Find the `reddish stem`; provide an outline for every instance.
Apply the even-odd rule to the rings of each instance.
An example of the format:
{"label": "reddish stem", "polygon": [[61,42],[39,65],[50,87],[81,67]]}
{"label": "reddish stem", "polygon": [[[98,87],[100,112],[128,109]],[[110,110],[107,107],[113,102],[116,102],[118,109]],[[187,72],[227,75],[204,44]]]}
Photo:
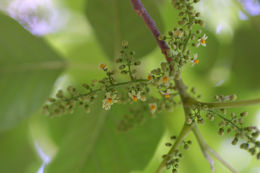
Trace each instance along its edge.
{"label": "reddish stem", "polygon": [[135,11],[144,21],[146,25],[152,33],[157,42],[160,47],[162,52],[165,56],[165,57],[168,62],[172,60],[171,59],[168,55],[167,52],[169,49],[169,48],[165,41],[163,40],[159,40],[160,32],[157,27],[155,22],[148,13],[140,0],[131,0],[131,2]]}

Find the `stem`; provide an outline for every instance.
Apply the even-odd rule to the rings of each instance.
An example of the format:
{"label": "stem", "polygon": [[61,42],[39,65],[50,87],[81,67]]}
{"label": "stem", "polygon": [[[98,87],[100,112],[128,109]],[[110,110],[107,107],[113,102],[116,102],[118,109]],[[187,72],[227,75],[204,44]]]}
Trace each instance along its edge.
{"label": "stem", "polygon": [[[181,131],[174,144],[170,150],[167,155],[171,157],[173,157],[171,156],[175,153],[174,152],[179,146],[186,137],[191,130],[192,128],[192,126],[188,125],[185,123]],[[161,163],[160,165],[156,171],[156,173],[162,173],[165,167],[167,160],[168,159],[164,159]]]}
{"label": "stem", "polygon": [[[191,106],[195,105],[200,103],[200,104],[205,105],[212,109],[219,108],[238,107],[242,106],[258,104],[260,103],[260,99],[241,101],[226,103],[201,103],[193,99],[189,95],[186,90],[186,87],[181,78],[177,79],[175,78],[174,80],[178,91],[180,95],[186,117],[188,116],[191,111]],[[238,172],[234,169],[226,162],[212,149],[208,146],[202,137],[198,130],[196,126],[195,127],[185,124],[184,124],[183,128],[176,141],[167,155],[172,155],[174,151],[175,151],[191,130],[193,130],[194,135],[195,134],[205,156],[211,164],[212,170],[214,169],[212,160],[209,156],[207,152],[209,152],[233,173],[237,173]],[[167,53],[169,48],[164,40],[158,40],[160,33],[155,23],[144,7],[140,0],[131,0],[133,7],[136,12],[144,21],[146,25],[152,33],[158,44],[167,61],[170,62],[171,60]],[[157,173],[162,173],[166,165],[167,160],[165,158],[161,163],[156,172]],[[185,51],[191,36],[191,31],[188,37],[184,44],[183,52]]]}
{"label": "stem", "polygon": [[127,64],[129,75],[132,82],[134,79],[132,74],[130,62],[128,60]]}
{"label": "stem", "polygon": [[204,156],[209,163],[211,168],[212,173],[213,172],[215,171],[214,162],[210,156],[209,155],[207,150],[207,146],[206,142],[202,136],[197,126],[198,125],[195,125],[192,130],[198,142],[202,152]]}
{"label": "stem", "polygon": [[228,169],[233,173],[238,173],[238,171],[237,171],[228,163],[217,153],[209,146],[208,145],[201,134],[197,126],[194,126],[193,128],[193,132],[200,146],[202,151],[204,151],[202,152],[207,154],[205,155],[204,153],[204,155],[209,162],[210,162],[211,166],[211,169],[213,165],[213,171],[214,169],[214,164],[213,160],[209,157],[208,153],[209,153],[218,160]]}
{"label": "stem", "polygon": [[[149,80],[143,79],[135,79],[137,80],[133,80],[125,82],[124,82],[113,84],[112,83],[109,87],[108,85],[108,88],[118,87],[131,84],[136,83],[141,83],[145,82],[144,83],[148,81]],[[88,93],[84,93],[84,94],[77,95],[74,97],[67,100],[65,101],[68,101],[72,99],[76,99],[83,96],[88,96],[95,93],[102,91],[104,90],[100,88],[97,89],[93,90]]]}
{"label": "stem", "polygon": [[[152,33],[158,44],[167,61],[170,62],[171,60],[167,53],[169,49],[169,48],[165,41],[163,40],[159,40],[158,38],[160,34],[160,33],[155,23],[144,7],[141,1],[139,0],[131,0],[133,7],[136,12],[144,21],[146,25]],[[186,88],[182,80],[180,78],[179,80],[175,79],[176,87],[180,95],[182,102],[184,106],[184,110],[186,117],[188,116],[191,111],[191,109],[185,106],[186,101],[189,99],[186,99],[191,97],[186,93]],[[188,125],[185,123],[180,134],[179,135],[175,143],[172,147],[168,154],[171,155],[181,143],[191,130],[193,126]],[[164,159],[161,163],[156,172],[157,173],[162,173],[166,165],[166,159]],[[187,45],[189,40],[188,38],[185,45],[184,46],[185,49]]]}
{"label": "stem", "polygon": [[171,59],[168,55],[167,53],[169,49],[169,48],[165,41],[163,40],[159,40],[158,36],[159,37],[161,35],[160,32],[157,27],[156,24],[149,14],[146,10],[141,1],[139,0],[131,0],[131,2],[135,11],[144,21],[146,25],[152,33],[157,42],[157,43],[160,47],[162,52],[165,56],[167,61],[171,61]]}
{"label": "stem", "polygon": [[[196,104],[201,104],[203,107],[204,105],[211,109],[229,108],[238,107],[246,106],[250,106],[258,104],[260,104],[260,98],[256,98],[258,99],[245,100],[230,102],[217,102],[213,103],[199,102]],[[192,106],[191,104],[190,106]]]}

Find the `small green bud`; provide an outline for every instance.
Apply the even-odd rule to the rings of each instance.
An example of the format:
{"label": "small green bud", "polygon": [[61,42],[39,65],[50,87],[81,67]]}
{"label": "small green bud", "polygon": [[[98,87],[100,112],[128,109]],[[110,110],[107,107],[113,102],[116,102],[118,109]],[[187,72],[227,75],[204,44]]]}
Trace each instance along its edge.
{"label": "small green bud", "polygon": [[131,55],[135,55],[135,51],[131,51],[130,54]]}
{"label": "small green bud", "polygon": [[187,150],[189,149],[189,145],[188,144],[184,144],[184,149]]}
{"label": "small green bud", "polygon": [[243,149],[247,150],[249,148],[249,144],[248,143],[244,143],[240,145],[240,148]]}
{"label": "small green bud", "polygon": [[127,66],[123,65],[120,65],[119,68],[121,70],[122,70]]}
{"label": "small green bud", "polygon": [[186,121],[187,124],[190,125],[194,122],[193,121],[191,118],[188,118]]}
{"label": "small green bud", "polygon": [[172,140],[176,140],[177,137],[175,136],[171,136],[171,138]]}
{"label": "small green bud", "polygon": [[73,93],[77,90],[72,86],[68,86],[67,90],[69,91],[67,92]]}
{"label": "small green bud", "polygon": [[195,15],[196,17],[200,17],[200,13],[198,11]]}
{"label": "small green bud", "polygon": [[260,135],[260,132],[259,131],[255,131],[257,132],[252,133],[252,135],[255,139],[256,138]]}
{"label": "small green bud", "polygon": [[87,114],[91,112],[90,111],[89,105],[85,105],[85,111]]}
{"label": "small green bud", "polygon": [[238,138],[235,137],[232,142],[232,145],[236,145],[238,141]]}
{"label": "small green bud", "polygon": [[170,143],[166,143],[165,146],[170,147],[173,145]]}
{"label": "small green bud", "polygon": [[243,117],[248,116],[248,112],[245,111],[245,112],[240,113],[240,116]]}
{"label": "small green bud", "polygon": [[162,35],[159,35],[158,39],[161,41],[166,40],[166,36]]}
{"label": "small green bud", "polygon": [[260,151],[257,155],[257,159],[260,160]]}
{"label": "small green bud", "polygon": [[253,147],[249,149],[250,154],[253,155],[256,153],[256,148]]}
{"label": "small green bud", "polygon": [[180,12],[179,15],[179,16],[183,16],[184,14],[184,12]]}
{"label": "small green bud", "polygon": [[172,173],[178,173],[177,169],[172,169]]}
{"label": "small green bud", "polygon": [[214,121],[215,117],[212,115],[211,114],[210,121]]}
{"label": "small green bud", "polygon": [[167,63],[166,62],[162,62],[161,65],[162,70],[165,71],[166,71],[167,67]]}
{"label": "small green bud", "polygon": [[224,115],[228,112],[227,111],[226,109],[220,109],[220,110]]}
{"label": "small green bud", "polygon": [[237,99],[237,95],[236,94],[232,94],[231,96],[230,94],[230,99],[231,101],[235,101]]}
{"label": "small green bud", "polygon": [[56,95],[57,98],[63,98],[64,97],[62,89],[61,91],[60,89]]}
{"label": "small green bud", "polygon": [[88,84],[84,83],[83,85],[82,83],[82,87],[87,88],[85,89],[90,89],[90,86]]}
{"label": "small green bud", "polygon": [[116,58],[116,63],[121,63],[123,61],[122,58],[118,58],[117,60]]}
{"label": "small green bud", "polygon": [[202,118],[200,118],[196,121],[200,124],[203,124],[204,123],[204,119]]}
{"label": "small green bud", "polygon": [[48,101],[52,103],[56,102],[56,99],[52,98],[49,98]]}
{"label": "small green bud", "polygon": [[122,47],[124,48],[128,48],[128,42],[124,40],[123,42],[122,40]]}
{"label": "small green bud", "polygon": [[222,128],[220,128],[218,132],[219,135],[222,136],[224,135],[224,129]]}
{"label": "small green bud", "polygon": [[260,148],[260,141],[256,141],[255,144],[256,147]]}
{"label": "small green bud", "polygon": [[200,21],[199,19],[198,24],[203,27],[205,24],[201,19]]}
{"label": "small green bud", "polygon": [[137,66],[141,64],[141,61],[137,61],[133,64]]}

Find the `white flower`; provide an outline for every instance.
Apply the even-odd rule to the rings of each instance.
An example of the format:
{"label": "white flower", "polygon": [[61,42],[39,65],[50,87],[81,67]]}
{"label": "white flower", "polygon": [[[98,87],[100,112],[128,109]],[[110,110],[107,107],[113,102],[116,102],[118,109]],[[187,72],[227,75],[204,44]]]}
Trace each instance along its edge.
{"label": "white flower", "polygon": [[141,95],[141,96],[140,100],[144,102],[146,101],[146,96],[145,95]]}
{"label": "white flower", "polygon": [[205,33],[202,38],[201,36],[200,40],[199,38],[198,41],[200,46],[201,45],[205,47],[206,47],[206,41],[208,37],[208,35],[207,37]]}
{"label": "white flower", "polygon": [[157,104],[155,103],[150,103],[149,106],[149,108],[152,114],[154,114],[156,112],[157,108]]}
{"label": "white flower", "polygon": [[199,63],[198,54],[196,54],[198,53],[194,54],[194,56],[192,60],[192,65],[198,64]]}
{"label": "white flower", "polygon": [[106,110],[110,110],[110,109],[113,104],[118,102],[118,98],[116,93],[107,92],[104,99],[103,98],[103,103],[102,108]]}
{"label": "white flower", "polygon": [[164,94],[165,98],[169,98],[171,96],[169,95],[173,93],[173,90],[169,89],[165,90],[167,91],[161,91],[163,90],[160,91],[163,96]]}
{"label": "white flower", "polygon": [[141,100],[141,92],[140,91],[136,92],[135,90],[131,90],[131,92],[130,90],[128,94],[130,98],[131,99],[135,102],[137,102],[140,98]]}
{"label": "white flower", "polygon": [[170,85],[170,83],[172,80],[174,78],[167,75],[165,75],[161,77],[160,82],[162,84],[167,87],[171,86]]}

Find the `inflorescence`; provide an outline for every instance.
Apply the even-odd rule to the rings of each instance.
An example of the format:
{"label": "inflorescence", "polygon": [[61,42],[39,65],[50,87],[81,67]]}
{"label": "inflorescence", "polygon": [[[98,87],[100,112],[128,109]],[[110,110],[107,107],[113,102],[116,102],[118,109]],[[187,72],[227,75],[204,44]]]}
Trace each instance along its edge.
{"label": "inflorescence", "polygon": [[[200,0],[172,0],[173,6],[179,10],[180,21],[178,21],[179,26],[174,28],[165,35],[160,35],[158,39],[167,41],[169,48],[166,55],[172,60],[167,62],[162,62],[158,68],[151,70],[147,76],[143,78],[140,77],[137,67],[141,64],[141,61],[134,59],[135,52],[129,50],[127,41],[122,41],[122,49],[119,56],[115,61],[117,63],[116,70],[110,70],[107,64],[102,63],[98,66],[105,74],[104,78],[100,80],[95,80],[90,84],[82,84],[84,91],[75,88],[71,86],[67,87],[67,91],[59,90],[54,98],[50,98],[43,108],[44,112],[50,116],[58,116],[62,114],[71,113],[78,107],[83,107],[86,113],[90,112],[92,103],[97,100],[99,94],[103,95],[102,106],[103,110],[110,110],[114,104],[127,104],[131,105],[128,114],[124,115],[122,120],[118,124],[119,131],[126,131],[132,128],[137,124],[141,124],[145,121],[144,111],[149,112],[152,118],[159,112],[166,110],[170,110],[180,102],[176,98],[179,94],[176,88],[174,80],[178,80],[181,72],[184,65],[189,64],[194,65],[199,64],[199,55],[192,52],[192,48],[196,48],[201,46],[205,47],[207,44],[206,42],[208,37],[199,29],[195,29],[194,25],[203,26],[204,22],[200,19],[200,13],[195,10],[193,5]],[[231,144],[236,145],[241,140],[242,142],[240,147],[248,151],[253,155],[260,159],[260,141],[256,139],[260,133],[256,127],[250,126],[244,126],[243,118],[247,116],[247,112],[243,112],[238,115],[232,112],[229,116],[225,109],[216,110],[208,108],[207,105],[200,104],[200,102],[197,102],[193,105],[191,113],[186,118],[186,123],[190,125],[194,123],[204,124],[204,120],[202,112],[206,112],[206,117],[211,121],[220,118],[218,135],[222,135],[225,133],[234,133],[234,138]],[[163,157],[166,162],[166,167],[176,173],[179,165],[179,161],[183,156],[178,148],[170,155],[164,155]],[[227,96],[216,96],[215,99],[219,102],[234,101],[237,97],[235,94]],[[184,149],[188,149],[192,141],[184,141],[183,144]],[[128,80],[122,82],[117,75],[125,75]],[[192,88],[190,92],[200,99],[200,95],[196,95],[196,89]],[[166,146],[172,146],[172,143],[167,143]],[[173,141],[177,137],[172,137]]]}
{"label": "inflorescence", "polygon": [[[166,168],[168,169],[172,169],[172,173],[176,173],[179,171],[177,171],[179,167],[180,161],[183,157],[182,148],[185,150],[189,150],[190,146],[192,145],[192,141],[190,140],[186,140],[188,141],[182,141],[182,145],[177,148],[179,149],[175,149],[173,152],[163,155],[162,158],[166,160]],[[168,142],[164,144],[166,145],[164,146],[168,147],[172,147],[172,145],[175,145],[171,142]],[[171,140],[174,142],[177,138],[176,136],[171,136]]]}

